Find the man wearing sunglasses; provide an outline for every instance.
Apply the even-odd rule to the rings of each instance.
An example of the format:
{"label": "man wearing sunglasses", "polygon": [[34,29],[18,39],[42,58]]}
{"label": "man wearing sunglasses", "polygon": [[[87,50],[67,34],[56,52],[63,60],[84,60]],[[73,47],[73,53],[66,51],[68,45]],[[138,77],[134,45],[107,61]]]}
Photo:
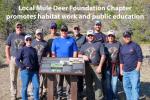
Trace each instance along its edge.
{"label": "man wearing sunglasses", "polygon": [[[43,39],[43,29],[37,29],[35,33],[35,38],[32,43],[32,47],[34,47],[35,48],[37,52],[38,58],[39,63],[41,63],[42,57],[46,57],[48,53],[48,43],[44,40]],[[46,96],[46,92],[48,91],[46,89],[47,85],[46,87],[47,82],[46,84],[47,81],[46,74],[42,74],[41,76],[40,74],[40,93],[41,97],[42,97]]]}
{"label": "man wearing sunglasses", "polygon": [[[77,51],[78,51],[76,43],[74,39],[75,38],[73,38],[69,36],[68,35],[68,27],[66,25],[62,25],[61,28],[60,33],[60,37],[54,39],[54,42],[53,40],[51,51],[52,49],[52,57],[60,57],[58,58],[65,57],[77,57]],[[58,80],[57,88],[58,100],[62,100],[61,99],[63,93],[63,89],[64,77],[66,78],[68,85],[68,87],[66,91],[66,94],[69,100],[70,94],[70,76],[59,75]]]}
{"label": "man wearing sunglasses", "polygon": [[[75,39],[78,49],[79,52],[81,47],[86,41],[86,37],[80,33],[80,29],[79,25],[74,25],[73,30],[73,38]],[[78,79],[78,84],[77,82],[78,88],[78,98],[82,98],[83,96],[83,76],[79,76]]]}
{"label": "man wearing sunglasses", "polygon": [[[51,22],[49,32],[50,32],[47,37],[44,38],[48,38],[44,40],[48,40],[48,47],[51,48],[53,40],[57,37],[61,35],[58,33],[57,32],[57,24],[55,22]],[[50,51],[49,56],[51,57],[52,56],[51,51],[51,49],[49,49],[49,53]]]}
{"label": "man wearing sunglasses", "polygon": [[7,37],[5,50],[6,58],[6,63],[9,64],[10,70],[10,86],[11,96],[11,100],[16,100],[17,96],[17,82],[18,68],[16,64],[15,60],[18,50],[19,50],[23,47],[25,43],[24,42],[25,33],[23,31],[23,25],[21,23],[17,22],[15,26],[15,32],[8,35],[10,36]]}
{"label": "man wearing sunglasses", "polygon": [[96,31],[94,31],[96,39],[96,40],[101,42],[102,43],[106,42],[106,35],[101,32],[102,24],[100,20],[96,20],[95,22],[94,29]]}
{"label": "man wearing sunglasses", "polygon": [[[83,45],[82,45],[80,50],[79,53],[78,57],[83,57],[84,61],[85,59],[86,72],[85,76],[86,88],[87,99],[90,100],[102,100],[103,98],[102,88],[101,83],[101,71],[103,64],[105,60],[105,56],[104,47],[102,43],[98,41],[96,41],[96,38],[94,33],[93,30],[88,30],[87,33],[87,42]],[[93,87],[93,83],[95,83],[94,85]]]}
{"label": "man wearing sunglasses", "polygon": [[131,37],[133,33],[132,32],[131,30],[128,30],[123,33],[123,35],[124,45],[121,47],[120,52],[120,72],[122,76],[123,74],[123,87],[126,95],[126,99],[129,100],[137,100],[139,99],[140,91],[140,71],[142,63],[143,57],[141,47],[136,43],[132,41],[132,37]]}

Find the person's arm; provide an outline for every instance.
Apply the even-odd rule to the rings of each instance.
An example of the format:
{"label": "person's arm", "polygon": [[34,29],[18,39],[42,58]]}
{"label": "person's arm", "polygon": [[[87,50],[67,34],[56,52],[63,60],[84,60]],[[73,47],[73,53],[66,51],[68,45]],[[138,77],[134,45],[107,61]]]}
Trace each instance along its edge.
{"label": "person's arm", "polygon": [[50,55],[51,53],[51,57],[56,57],[56,52],[55,54],[56,50],[56,46],[55,39],[54,40],[52,43],[52,47],[51,48],[50,47],[51,51]]}
{"label": "person's arm", "polygon": [[81,48],[78,54],[78,57],[82,57],[85,61],[89,61],[89,60],[88,56],[84,55],[84,50],[85,52],[84,48],[84,44],[82,47],[81,45]]}
{"label": "person's arm", "polygon": [[10,58],[11,60],[10,55],[10,46],[6,45],[5,50],[6,59],[6,63],[9,64],[10,62]]}
{"label": "person's arm", "polygon": [[140,71],[142,64],[143,58],[142,51],[139,45],[137,45],[135,51],[136,49],[136,51],[138,57],[138,61],[136,69],[138,71]]}
{"label": "person's arm", "polygon": [[121,53],[121,49],[120,47],[119,56],[120,68],[120,75],[123,75],[123,68],[124,64],[123,59],[123,55]]}
{"label": "person's arm", "polygon": [[104,63],[106,58],[104,46],[103,44],[100,44],[100,54],[101,56],[99,64],[96,70],[97,73],[101,73],[102,67]]}
{"label": "person's arm", "polygon": [[96,70],[97,73],[101,73],[102,67],[105,61],[106,57],[105,55],[101,55],[100,63],[99,64]]}
{"label": "person's arm", "polygon": [[18,51],[15,61],[16,61],[16,65],[21,68],[24,68],[25,67],[23,63],[22,64],[23,57],[22,53],[23,55],[23,49],[22,49]]}
{"label": "person's arm", "polygon": [[6,63],[9,64],[11,59],[10,49],[11,47],[11,41],[12,37],[11,39],[12,35],[10,33],[6,41],[5,52],[6,59]]}
{"label": "person's arm", "polygon": [[77,57],[78,52],[78,48],[76,43],[74,39],[73,42],[73,57]]}

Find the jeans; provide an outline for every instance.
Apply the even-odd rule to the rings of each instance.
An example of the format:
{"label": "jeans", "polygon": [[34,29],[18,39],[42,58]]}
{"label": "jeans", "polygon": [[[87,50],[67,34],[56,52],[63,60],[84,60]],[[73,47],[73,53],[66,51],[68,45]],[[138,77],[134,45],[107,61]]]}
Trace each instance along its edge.
{"label": "jeans", "polygon": [[119,71],[119,67],[118,65],[116,71],[117,69],[117,75],[115,76],[112,75],[111,77],[111,81],[112,93],[112,97],[114,100],[118,100],[118,83]]}
{"label": "jeans", "polygon": [[29,71],[25,69],[26,70],[22,70],[21,73],[22,88],[22,100],[28,100],[27,95],[27,91],[28,85],[30,82],[31,80],[33,88],[33,92],[34,100],[39,100],[39,79],[38,72],[30,71]]}
{"label": "jeans", "polygon": [[128,72],[124,72],[123,75],[123,87],[126,95],[126,99],[129,100],[138,100],[139,98],[140,92],[139,94],[140,90],[140,72],[139,72],[135,70]]}
{"label": "jeans", "polygon": [[103,88],[104,98],[106,100],[118,100],[118,92],[117,94],[118,90],[117,88],[118,88],[117,84],[118,84],[119,68],[119,66],[116,67],[116,74],[117,75],[113,76],[111,70],[112,72],[111,66],[108,67],[107,67],[103,70],[102,79],[102,84]]}

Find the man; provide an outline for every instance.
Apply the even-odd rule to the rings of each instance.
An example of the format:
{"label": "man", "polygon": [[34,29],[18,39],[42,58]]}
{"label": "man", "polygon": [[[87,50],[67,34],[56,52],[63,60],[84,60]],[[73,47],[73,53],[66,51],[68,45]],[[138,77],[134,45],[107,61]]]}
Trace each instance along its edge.
{"label": "man", "polygon": [[123,87],[126,95],[126,99],[129,100],[137,100],[139,99],[140,85],[140,70],[142,63],[143,58],[142,53],[140,46],[136,43],[132,41],[131,34],[132,36],[132,31],[125,31],[123,34],[123,39],[125,44],[121,47],[120,54],[120,72],[122,76],[123,74]]}
{"label": "man", "polygon": [[[94,30],[90,30],[88,31],[87,32],[87,42],[83,45],[82,45],[79,53],[79,57],[83,57],[84,61],[85,59],[86,67],[86,76],[85,74],[86,89],[87,99],[90,100],[99,100],[103,99],[103,95],[101,89],[102,89],[101,84],[101,71],[103,64],[105,60],[105,56],[104,47],[102,43],[97,41],[96,41],[94,32],[92,31]],[[93,83],[95,83],[94,85],[93,87]]]}
{"label": "man", "polygon": [[10,36],[7,37],[5,50],[6,58],[6,63],[9,64],[10,70],[10,86],[11,96],[11,100],[16,100],[17,94],[17,83],[18,67],[16,65],[15,60],[18,50],[22,48],[25,45],[24,40],[25,33],[23,33],[23,26],[22,24],[18,22],[17,24],[16,22],[15,28],[15,32],[8,35]]}
{"label": "man", "polygon": [[104,80],[105,88],[104,88],[106,96],[105,95],[106,100],[118,100],[117,87],[119,72],[119,55],[121,44],[121,43],[116,40],[116,32],[113,30],[111,30],[107,32],[107,39],[108,41],[104,44],[105,46],[107,58],[107,63],[103,71],[104,75]]}
{"label": "man", "polygon": [[[78,49],[79,52],[81,47],[86,41],[86,37],[80,33],[80,29],[79,25],[75,25],[73,28],[73,36],[76,42]],[[78,86],[78,98],[82,98],[83,94],[83,76],[79,76],[78,79],[78,84],[77,82]]]}
{"label": "man", "polygon": [[[78,51],[77,46],[75,40],[71,37],[67,36],[68,32],[68,27],[66,25],[62,25],[61,28],[60,33],[60,37],[54,39],[53,43],[52,44],[52,49],[51,47],[52,51],[52,57],[60,57],[58,58],[65,57],[77,57],[77,49]],[[63,86],[64,76],[62,75],[60,75],[58,79],[57,91],[58,95],[58,99],[62,100],[61,99],[61,98],[63,91]],[[66,79],[69,85],[70,85],[70,76],[65,76]],[[69,94],[70,88],[68,88],[67,91],[68,98],[69,98]]]}
{"label": "man", "polygon": [[32,40],[32,36],[28,34],[28,35],[25,36],[25,46],[17,52],[16,61],[17,66],[20,68],[20,75],[22,83],[22,100],[26,100],[28,99],[27,92],[29,82],[32,82],[33,88],[34,100],[39,100],[39,67],[38,58],[37,54],[36,49],[31,46]]}
{"label": "man", "polygon": [[[43,39],[43,30],[41,29],[37,29],[35,33],[35,37],[37,37],[33,40],[32,44],[32,48],[33,47],[36,49],[38,57],[38,62],[41,63],[41,61],[42,57],[46,57],[48,53],[48,43],[44,40]],[[41,95],[45,96],[47,91],[46,90],[47,85],[46,87],[47,84],[46,82],[47,82],[46,78],[46,74],[42,74],[41,76],[40,74],[40,95],[43,96]]]}
{"label": "man", "polygon": [[48,47],[50,48],[49,51],[50,52],[49,56],[51,57],[52,56],[51,53],[51,48],[53,40],[59,36],[61,35],[57,33],[57,24],[55,22],[51,22],[50,27],[50,32],[47,38],[48,42]]}
{"label": "man", "polygon": [[95,31],[94,33],[95,33],[96,40],[101,42],[102,43],[106,42],[106,35],[101,32],[102,24],[100,20],[96,20],[95,23],[94,27]]}

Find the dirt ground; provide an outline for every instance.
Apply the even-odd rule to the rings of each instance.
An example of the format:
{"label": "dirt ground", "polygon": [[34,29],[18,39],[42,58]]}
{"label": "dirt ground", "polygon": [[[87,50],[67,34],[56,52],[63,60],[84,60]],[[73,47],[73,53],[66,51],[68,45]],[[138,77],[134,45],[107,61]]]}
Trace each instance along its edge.
{"label": "dirt ground", "polygon": [[[1,91],[0,96],[0,100],[10,100],[10,93],[9,89],[10,85],[8,84],[10,84],[9,79],[9,67],[5,65],[1,65],[3,66],[0,66],[0,93]],[[141,72],[141,99],[139,100],[150,100],[150,70],[149,66],[147,66],[143,65]],[[119,89],[119,96],[121,100],[125,100],[124,98],[124,94],[122,89]],[[17,83],[19,83],[18,86],[19,87],[18,90],[18,100],[22,100],[19,98],[21,98],[20,93],[21,89],[20,91],[20,82]],[[30,97],[29,100],[32,100]]]}

